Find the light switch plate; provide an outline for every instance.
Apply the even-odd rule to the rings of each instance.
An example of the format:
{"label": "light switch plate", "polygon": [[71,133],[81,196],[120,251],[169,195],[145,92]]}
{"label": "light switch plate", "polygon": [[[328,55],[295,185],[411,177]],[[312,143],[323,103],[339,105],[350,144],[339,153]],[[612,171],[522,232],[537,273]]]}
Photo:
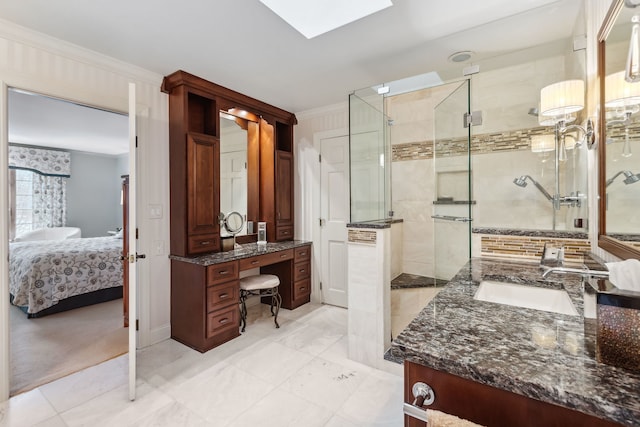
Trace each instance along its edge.
{"label": "light switch plate", "polygon": [[161,219],[163,215],[163,212],[162,205],[158,204],[149,204],[148,206],[149,218],[152,219]]}

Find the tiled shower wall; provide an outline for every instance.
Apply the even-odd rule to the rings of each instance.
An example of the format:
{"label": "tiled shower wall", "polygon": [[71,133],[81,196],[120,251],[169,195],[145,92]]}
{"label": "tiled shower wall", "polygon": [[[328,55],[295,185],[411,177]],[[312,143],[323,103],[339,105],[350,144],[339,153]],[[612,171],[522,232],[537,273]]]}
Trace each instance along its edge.
{"label": "tiled shower wall", "polygon": [[[553,133],[553,128],[539,126],[537,118],[526,113],[536,104],[541,87],[564,78],[563,64],[566,58],[561,55],[549,59],[474,75],[471,82],[472,98],[483,112],[484,124],[473,129],[471,148],[472,153],[473,211],[473,226],[524,229],[552,229],[553,210],[550,202],[531,184],[524,188],[514,185],[513,179],[522,175],[529,175],[543,186],[551,194],[555,193],[554,164],[553,153],[531,153],[530,138],[534,134]],[[392,206],[396,218],[403,218],[403,272],[434,277],[434,224],[431,217],[434,211],[435,190],[442,187],[446,173],[453,174],[466,168],[461,159],[466,153],[465,141],[450,140],[436,147],[440,174],[435,173],[433,160],[434,108],[459,86],[460,82],[386,98],[386,112],[394,122],[390,129],[392,148]],[[557,219],[557,229],[577,231],[573,226],[573,216],[587,218],[587,199],[581,207],[563,208]],[[583,149],[568,151],[568,160],[561,169],[561,182],[567,170],[572,177],[577,166],[586,166]],[[571,187],[560,189],[561,194],[566,195],[575,190]],[[557,70],[546,74],[541,70]],[[524,249],[521,255],[528,256]]]}

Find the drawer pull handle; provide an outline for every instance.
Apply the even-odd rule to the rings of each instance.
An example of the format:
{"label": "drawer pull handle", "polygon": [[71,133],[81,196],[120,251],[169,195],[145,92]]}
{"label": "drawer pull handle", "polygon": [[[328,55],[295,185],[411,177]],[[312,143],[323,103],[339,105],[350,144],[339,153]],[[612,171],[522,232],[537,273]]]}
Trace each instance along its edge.
{"label": "drawer pull handle", "polygon": [[202,245],[209,245],[210,243],[210,241],[203,241],[199,243]]}
{"label": "drawer pull handle", "polygon": [[305,269],[300,269],[299,271],[300,273],[304,273],[305,271]]}
{"label": "drawer pull handle", "polygon": [[287,254],[282,254],[281,253],[280,258],[286,258],[287,256]]}
{"label": "drawer pull handle", "polygon": [[299,252],[299,256],[306,256],[307,253],[305,252]]}
{"label": "drawer pull handle", "polygon": [[229,318],[225,317],[225,318],[219,320],[220,325],[221,324],[225,324],[229,322]]}
{"label": "drawer pull handle", "polygon": [[223,294],[219,294],[219,298],[222,299],[228,298],[229,297],[228,293],[221,293]]}
{"label": "drawer pull handle", "polygon": [[224,275],[228,274],[228,270],[222,270],[218,272],[218,274],[223,275]]}
{"label": "drawer pull handle", "polygon": [[255,260],[250,263],[253,265],[259,264],[259,261],[257,260]]}
{"label": "drawer pull handle", "polygon": [[285,235],[286,235],[290,233],[287,231],[282,231],[282,234]]}
{"label": "drawer pull handle", "polygon": [[302,291],[306,290],[306,287],[302,286],[304,287],[299,287],[299,290]]}

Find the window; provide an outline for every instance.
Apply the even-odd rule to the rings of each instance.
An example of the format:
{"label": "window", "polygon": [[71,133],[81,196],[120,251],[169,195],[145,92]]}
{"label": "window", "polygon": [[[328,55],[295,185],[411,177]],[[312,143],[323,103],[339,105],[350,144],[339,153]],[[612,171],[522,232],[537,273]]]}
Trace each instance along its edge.
{"label": "window", "polygon": [[12,169],[10,172],[10,187],[9,191],[10,197],[10,215],[11,219],[10,230],[10,236],[12,239],[17,235],[33,230],[33,178],[34,172],[20,169]]}

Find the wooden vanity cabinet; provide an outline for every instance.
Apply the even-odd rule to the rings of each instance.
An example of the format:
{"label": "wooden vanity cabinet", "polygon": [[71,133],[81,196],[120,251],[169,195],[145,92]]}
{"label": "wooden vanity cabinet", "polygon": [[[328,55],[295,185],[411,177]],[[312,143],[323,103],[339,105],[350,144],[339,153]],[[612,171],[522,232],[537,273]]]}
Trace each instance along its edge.
{"label": "wooden vanity cabinet", "polygon": [[205,266],[172,259],[171,278],[171,337],[176,340],[201,352],[207,351],[240,335],[239,330],[240,319],[238,306],[239,302],[239,269],[237,261]]}
{"label": "wooden vanity cabinet", "polygon": [[[529,427],[545,426],[550,427],[612,427],[621,425],[564,407],[534,399],[466,379],[405,360],[404,365],[404,401],[411,404],[414,399],[412,389],[415,382],[424,382],[434,389],[435,401],[428,408],[438,410],[485,426],[498,427],[510,427],[514,426]],[[427,427],[427,423],[405,415],[405,427]]]}
{"label": "wooden vanity cabinet", "polygon": [[[312,246],[309,244],[293,249],[293,263],[280,263],[261,267],[261,274],[274,274],[278,276],[280,280],[279,292],[282,298],[282,307],[286,309],[294,309],[306,303],[310,302],[311,286],[311,254]],[[266,298],[261,301],[266,304],[270,304],[270,299]]]}
{"label": "wooden vanity cabinet", "polygon": [[265,222],[267,227],[267,241],[284,241],[293,239],[294,230],[293,153],[293,126],[276,120],[274,126],[265,120],[261,120],[260,170],[260,220]]}
{"label": "wooden vanity cabinet", "polygon": [[219,201],[219,158],[220,154],[219,137],[219,115],[216,99],[200,89],[184,83],[178,84],[165,79],[162,89],[169,92],[170,147],[170,250],[172,254],[182,256],[191,256],[220,250]]}

